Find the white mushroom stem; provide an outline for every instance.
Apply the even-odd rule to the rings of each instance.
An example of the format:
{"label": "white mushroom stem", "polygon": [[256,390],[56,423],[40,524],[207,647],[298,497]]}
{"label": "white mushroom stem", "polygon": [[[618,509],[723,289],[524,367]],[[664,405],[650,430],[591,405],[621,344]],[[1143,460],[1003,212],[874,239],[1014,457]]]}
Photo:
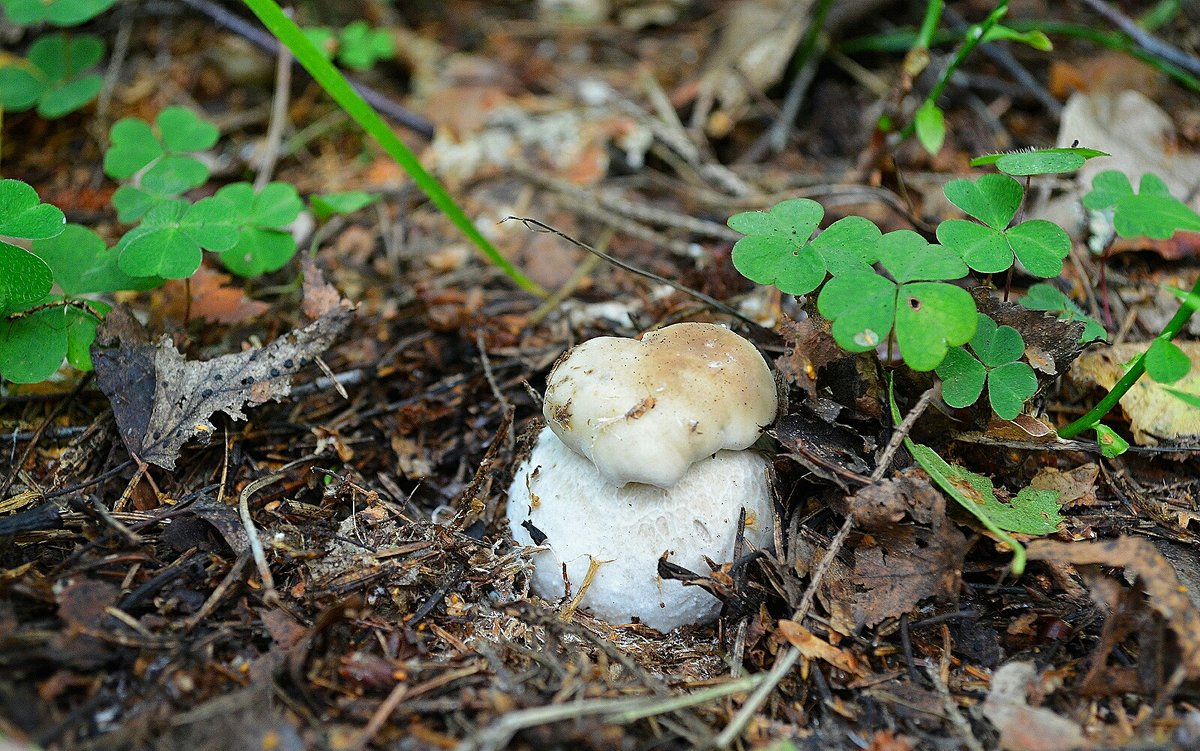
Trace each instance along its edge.
{"label": "white mushroom stem", "polygon": [[658,560],[665,552],[669,561],[702,575],[710,573],[704,557],[723,563],[732,559],[741,510],[746,509],[745,539],[757,547],[771,543],[773,517],[765,458],[753,451],[724,451],[696,463],[669,490],[640,483],[616,484],[603,477],[592,463],[563,444],[550,429],[544,429],[528,459],[519,467],[509,492],[508,515],[514,539],[522,545],[541,545],[548,548],[534,555],[533,591],[549,600],[557,600],[578,594],[593,560],[602,562],[578,604],[613,624],[637,620],[661,631],[716,618],[722,604],[702,588],[658,578]]}

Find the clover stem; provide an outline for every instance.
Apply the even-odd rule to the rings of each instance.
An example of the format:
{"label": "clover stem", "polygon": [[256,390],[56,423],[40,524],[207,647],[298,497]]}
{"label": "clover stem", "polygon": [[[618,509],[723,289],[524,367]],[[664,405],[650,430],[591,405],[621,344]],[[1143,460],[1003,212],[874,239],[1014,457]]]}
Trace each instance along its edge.
{"label": "clover stem", "polygon": [[[1094,428],[1099,422],[1121,399],[1145,372],[1145,351],[1136,357],[1126,372],[1114,385],[1107,395],[1100,400],[1094,407],[1081,417],[1058,431],[1059,438],[1070,439],[1087,430]],[[1182,330],[1197,308],[1200,292],[1200,280],[1197,280],[1189,295],[1181,304],[1180,308],[1159,334],[1158,339],[1173,340]]]}

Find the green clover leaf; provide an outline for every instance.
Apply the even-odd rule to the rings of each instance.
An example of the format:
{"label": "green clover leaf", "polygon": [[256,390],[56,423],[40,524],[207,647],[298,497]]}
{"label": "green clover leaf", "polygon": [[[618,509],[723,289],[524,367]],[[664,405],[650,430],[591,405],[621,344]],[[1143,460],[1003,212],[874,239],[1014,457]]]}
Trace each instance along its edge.
{"label": "green clover leaf", "polygon": [[320,223],[337,214],[351,214],[378,201],[380,196],[360,191],[347,191],[343,192],[310,195],[310,203],[315,217]]}
{"label": "green clover leaf", "polygon": [[86,72],[99,63],[104,53],[104,42],[94,35],[79,35],[70,37],[62,33],[41,35],[30,47],[26,64],[0,67],[0,105],[9,110],[20,111],[36,105],[38,114],[46,118],[56,118],[82,107],[94,98],[102,88],[103,80],[99,74]]}
{"label": "green clover leaf", "polygon": [[138,185],[122,185],[113,195],[112,202],[118,213],[118,220],[127,223],[136,222],[151,208],[164,201],[177,198],[190,189],[206,183],[208,176],[208,170],[203,163],[191,157],[174,155],[161,157],[138,178]]}
{"label": "green clover leaf", "polygon": [[235,219],[238,210],[224,199],[213,197],[191,204],[182,200],[165,201],[148,211],[140,225],[122,237],[115,249],[118,254],[118,266],[121,271],[135,277],[153,276],[168,279],[179,279],[191,276],[202,262],[202,250],[221,252],[231,249],[238,241],[238,228]]}
{"label": "green clover leaf", "polygon": [[109,306],[96,302],[89,303],[87,309],[71,304],[53,305],[62,298],[55,298],[43,302],[38,309],[22,315],[15,315],[0,321],[0,376],[15,383],[33,383],[45,380],[57,371],[65,359],[73,366],[81,370],[91,370],[90,347],[95,338],[99,315],[107,313]]}
{"label": "green clover leaf", "polygon": [[1019,332],[1010,326],[998,326],[989,316],[978,314],[977,329],[969,344],[970,352],[965,348],[951,349],[936,370],[943,383],[943,399],[951,406],[960,408],[969,406],[978,400],[986,383],[990,404],[994,412],[1003,419],[1012,420],[1021,412],[1024,404],[1037,391],[1037,379],[1030,365],[1019,361],[1024,352],[1024,342]]}
{"label": "green clover leaf", "polygon": [[0,242],[0,315],[23,308],[45,297],[51,290],[53,283],[53,276],[51,270],[41,259],[25,250],[5,242]]}
{"label": "green clover leaf", "polygon": [[52,272],[55,282],[65,295],[78,295],[104,293],[126,290],[139,290],[150,289],[161,285],[162,280],[155,277],[132,277],[118,268],[118,254],[108,248],[102,238],[95,232],[81,225],[67,224],[59,235],[52,238],[36,240],[33,244],[33,253],[46,263]]}
{"label": "green clover leaf", "polygon": [[1184,351],[1168,339],[1156,338],[1147,350],[1144,356],[1144,364],[1146,373],[1155,381],[1159,383],[1173,383],[1182,379],[1189,373],[1191,366],[1191,361]]}
{"label": "green clover leaf", "polygon": [[814,239],[809,240],[824,214],[821,205],[808,199],[788,199],[777,204],[768,211],[743,212],[730,217],[727,225],[746,236],[735,244],[732,257],[735,268],[744,276],[759,284],[773,284],[786,294],[805,295],[819,287],[828,273],[838,275],[856,271],[868,271],[876,258],[876,247],[881,233],[873,223],[861,217],[847,217],[835,222]]}
{"label": "green clover leaf", "polygon": [[1169,239],[1177,230],[1200,231],[1200,215],[1171,194],[1165,183],[1154,174],[1147,173],[1142,176],[1138,194],[1134,194],[1131,183],[1125,174],[1117,171],[1106,171],[1094,176],[1092,191],[1083,197],[1083,206],[1094,211],[1113,210],[1113,223],[1117,234],[1124,238],[1145,237],[1153,239]]}
{"label": "green clover leaf", "polygon": [[113,197],[122,221],[135,221],[155,206],[207,181],[210,172],[203,163],[187,154],[211,148],[220,136],[216,127],[204,121],[188,108],[173,106],[160,111],[153,126],[138,118],[125,118],[114,124],[110,132],[111,147],[104,154],[104,172],[116,180],[126,180],[142,172],[136,187]]}
{"label": "green clover leaf", "polygon": [[1061,273],[1063,260],[1070,252],[1070,240],[1066,232],[1053,223],[1043,220],[1029,220],[1009,229],[1023,196],[1023,190],[1018,182],[1007,175],[989,174],[974,182],[967,180],[954,180],[946,185],[944,192],[952,203],[982,223],[953,219],[942,222],[936,232],[939,242],[955,251],[974,270],[981,273],[998,273],[1007,270],[1017,257],[1031,274],[1045,278],[1056,276]]}
{"label": "green clover leaf", "polygon": [[359,20],[351,23],[341,31],[338,48],[338,59],[344,66],[357,70],[368,70],[378,61],[395,56],[394,41],[389,33],[382,29],[371,29],[365,21]]}
{"label": "green clover leaf", "polygon": [[998,170],[1007,174],[1017,176],[1026,176],[1067,173],[1077,170],[1089,159],[1110,154],[1098,150],[1079,147],[1052,148],[983,155],[971,160],[970,165],[974,167],[989,165],[995,165]]}
{"label": "green clover leaf", "polygon": [[215,196],[226,201],[236,209],[232,218],[238,229],[238,239],[233,247],[221,253],[222,263],[233,272],[243,276],[254,276],[281,269],[294,255],[297,250],[293,236],[285,228],[297,218],[302,208],[302,203],[295,188],[288,183],[272,182],[256,194],[250,183],[237,183],[223,187]]}
{"label": "green clover leaf", "polygon": [[946,131],[943,111],[932,101],[926,101],[916,112],[914,116],[915,133],[922,147],[932,156],[936,156],[943,145]]}
{"label": "green clover leaf", "polygon": [[[59,208],[41,202],[36,191],[26,183],[12,179],[0,180],[0,236],[33,240],[53,237],[63,231],[65,219]],[[47,296],[53,284],[53,273],[44,261],[20,247],[0,241],[0,314],[20,309]]]}
{"label": "green clover leaf", "polygon": [[0,3],[13,23],[24,26],[45,22],[58,26],[74,26],[84,23],[105,11],[115,4],[116,0],[4,0]]}
{"label": "green clover leaf", "polygon": [[879,261],[894,279],[888,279],[871,271],[852,271],[829,279],[818,298],[818,310],[833,322],[832,333],[842,347],[853,352],[868,351],[886,339],[893,330],[905,362],[916,371],[932,370],[944,359],[949,347],[965,343],[976,331],[976,314],[974,301],[966,290],[936,280],[961,278],[967,270],[962,261],[943,247],[929,244],[914,231],[900,230],[882,236],[878,244]]}
{"label": "green clover leaf", "polygon": [[1083,321],[1085,326],[1081,339],[1082,344],[1098,340],[1107,342],[1107,331],[1099,322],[1084,313],[1078,305],[1060,290],[1048,283],[1036,283],[1029,288],[1026,295],[1018,303],[1029,310],[1039,310],[1055,312],[1059,321]]}

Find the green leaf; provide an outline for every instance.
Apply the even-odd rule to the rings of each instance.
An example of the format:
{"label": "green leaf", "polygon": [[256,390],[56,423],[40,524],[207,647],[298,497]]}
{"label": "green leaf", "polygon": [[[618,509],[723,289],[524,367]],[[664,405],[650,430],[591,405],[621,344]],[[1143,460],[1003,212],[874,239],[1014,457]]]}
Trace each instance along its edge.
{"label": "green leaf", "polygon": [[1022,32],[1000,24],[994,24],[984,36],[983,41],[988,42],[1003,40],[1018,42],[1043,52],[1053,51],[1053,46],[1049,38],[1042,31],[1034,29]]}
{"label": "green leaf", "polygon": [[55,33],[40,36],[30,47],[28,54],[29,61],[43,73],[48,81],[54,84],[67,84],[85,71],[97,65],[103,58],[105,47],[102,38],[92,35],[69,35],[65,33]]}
{"label": "green leaf", "polygon": [[956,252],[969,267],[980,273],[999,273],[1008,269],[1013,263],[1013,252],[1003,232],[972,221],[953,219],[941,222],[935,231],[940,243]]}
{"label": "green leaf", "polygon": [[1023,199],[1024,192],[1022,186],[1015,180],[1007,175],[995,174],[986,174],[974,181],[963,179],[953,180],[946,184],[943,191],[949,201],[964,212],[996,230],[1004,230],[1014,217]]}
{"label": "green leaf", "polygon": [[394,56],[394,43],[389,33],[379,29],[372,30],[364,20],[358,20],[353,22],[344,28],[339,36],[338,59],[342,65],[357,70],[368,70],[379,60],[386,59]]}
{"label": "green leaf", "polygon": [[970,166],[974,167],[994,165],[1001,171],[1010,175],[1023,176],[1046,174],[1055,174],[1074,171],[1088,159],[1110,155],[1098,150],[1080,147],[1052,148],[990,154],[971,159]]}
{"label": "green leaf", "polygon": [[1102,424],[1097,424],[1094,428],[1097,435],[1097,439],[1102,455],[1107,458],[1115,458],[1126,452],[1129,448],[1129,443],[1117,433],[1110,428]]}
{"label": "green leaf", "polygon": [[178,154],[203,151],[214,146],[219,138],[219,130],[213,125],[205,121],[190,109],[180,106],[171,106],[162,110],[158,115],[155,122],[161,135],[163,145],[169,153]]}
{"label": "green leaf", "polygon": [[1009,362],[989,370],[987,384],[990,404],[994,412],[1004,420],[1011,420],[1021,413],[1025,403],[1037,392],[1038,385],[1036,375],[1030,365],[1024,362]]}
{"label": "green leaf", "polygon": [[949,405],[956,408],[965,408],[975,403],[981,395],[987,378],[987,369],[973,356],[961,347],[955,347],[948,350],[945,358],[935,371],[942,381],[942,398]]}
{"label": "green leaf", "polygon": [[327,27],[306,27],[301,30],[304,35],[322,56],[328,60],[332,58],[337,50],[338,42],[335,34],[333,30]]}
{"label": "green leaf", "polygon": [[1191,393],[1167,386],[1162,386],[1163,390],[1167,392],[1189,406],[1196,409],[1200,409],[1200,394]]}
{"label": "green leaf", "polygon": [[103,87],[103,79],[101,75],[93,74],[52,88],[45,92],[38,104],[37,109],[38,115],[47,119],[53,119],[63,116],[84,106],[98,95]]}
{"label": "green leaf", "polygon": [[38,240],[33,243],[33,253],[44,261],[53,273],[54,281],[66,295],[76,295],[104,293],[126,290],[141,290],[154,288],[163,282],[155,277],[133,277],[121,271],[118,266],[118,254],[107,247],[103,240],[97,233],[81,225],[68,224],[60,234],[53,238]]}
{"label": "green leaf", "polygon": [[[68,308],[66,312],[67,320],[66,336],[67,340],[67,361],[73,367],[81,371],[90,371],[94,369],[90,351],[91,346],[96,338],[97,328],[100,322],[97,318],[72,308]],[[106,314],[110,307],[102,303],[93,301],[89,304],[99,312]]]}
{"label": "green leaf", "polygon": [[47,86],[45,82],[28,71],[16,65],[10,65],[5,67],[0,67],[0,108],[14,112],[24,111],[34,106],[45,93]]}
{"label": "green leaf", "polygon": [[1050,221],[1042,220],[1029,220],[1007,230],[1005,235],[1016,256],[1030,274],[1043,278],[1049,278],[1057,276],[1061,273],[1064,259],[1069,255],[1071,245],[1069,237],[1063,229]]}
{"label": "green leaf", "polygon": [[104,154],[103,166],[105,174],[114,179],[123,180],[130,177],[164,155],[165,150],[148,123],[138,118],[123,118],[115,123],[109,131],[110,146]]}
{"label": "green leaf", "polygon": [[237,208],[234,221],[239,231],[237,245],[221,254],[222,263],[233,272],[243,276],[253,276],[277,270],[282,267],[294,256],[296,249],[294,238],[284,228],[295,220],[302,208],[302,203],[294,187],[287,183],[273,182],[256,195],[250,183],[236,183],[223,188],[215,195]]}
{"label": "green leaf", "polygon": [[944,142],[946,130],[943,111],[932,101],[927,100],[916,112],[914,118],[915,133],[923,148],[931,155],[936,156],[941,149]]}
{"label": "green leaf", "polygon": [[1019,331],[1009,326],[998,326],[994,320],[983,314],[978,314],[976,332],[970,342],[971,348],[986,367],[993,368],[1018,360],[1024,353],[1024,343]]}
{"label": "green leaf", "polygon": [[1098,174],[1093,181],[1093,190],[1083,197],[1084,206],[1095,211],[1113,210],[1114,229],[1123,238],[1143,237],[1154,239],[1168,239],[1178,230],[1200,231],[1200,215],[1172,195],[1161,179],[1150,173],[1143,174],[1139,188],[1139,193],[1135,195],[1128,179],[1122,172],[1108,171]]}
{"label": "green leaf", "polygon": [[65,218],[61,210],[50,204],[41,203],[36,190],[24,182],[13,179],[2,179],[0,183],[0,236],[27,239],[35,239],[51,237],[60,233],[65,225]]}
{"label": "green leaf", "polygon": [[735,214],[727,222],[729,227],[747,236],[736,242],[732,252],[733,265],[742,275],[759,284],[773,284],[786,294],[803,295],[817,288],[825,278],[826,270],[823,259],[809,241],[825,211],[819,204],[808,199],[791,199],[780,202],[766,212],[758,211]]}
{"label": "green leaf", "polygon": [[43,260],[23,249],[4,242],[0,242],[0,314],[20,309],[43,298],[50,292],[53,282],[52,272]]}
{"label": "green leaf", "polygon": [[1177,345],[1166,339],[1156,338],[1145,353],[1144,364],[1146,373],[1155,381],[1161,383],[1173,383],[1183,378],[1190,372],[1191,362],[1189,358]]}
{"label": "green leaf", "polygon": [[57,26],[75,26],[83,23],[102,13],[115,4],[116,0],[4,0],[2,4],[11,21],[19,25],[31,25],[36,23],[47,22]]}
{"label": "green leaf", "polygon": [[852,272],[871,271],[871,266],[878,258],[878,247],[882,234],[878,227],[869,220],[858,216],[848,216],[836,221],[818,234],[810,244],[820,255],[829,273],[835,276]]}
{"label": "green leaf", "polygon": [[322,222],[337,214],[351,214],[378,201],[382,197],[361,191],[347,191],[343,192],[310,195],[310,202],[315,218]]}
{"label": "green leaf", "polygon": [[42,381],[54,374],[67,356],[68,344],[67,330],[68,319],[62,308],[55,307],[34,312],[27,315],[0,320],[0,377],[16,383],[33,383]]}
{"label": "green leaf", "polygon": [[977,315],[974,300],[967,291],[949,284],[934,282],[916,282],[902,285],[898,291],[898,300],[895,304],[895,336],[905,363],[916,372],[934,370],[944,359],[949,348],[969,342],[977,329]]}
{"label": "green leaf", "polygon": [[961,278],[967,274],[968,268],[955,253],[939,245],[930,244],[918,234],[910,230],[898,230],[883,235],[878,244],[879,260],[898,283],[920,280],[952,280]]}
{"label": "green leaf", "polygon": [[861,352],[873,349],[887,338],[894,324],[897,288],[894,282],[870,272],[859,272],[831,278],[825,285],[818,298],[818,309],[822,315],[833,321],[832,332],[839,345],[850,352]]}
{"label": "green leaf", "polygon": [[1027,309],[1050,311],[1058,314],[1058,320],[1072,321],[1079,320],[1085,322],[1085,328],[1081,338],[1082,343],[1098,340],[1107,341],[1107,332],[1099,322],[1084,313],[1076,303],[1051,284],[1039,283],[1031,286],[1019,303]]}
{"label": "green leaf", "polygon": [[190,205],[185,201],[166,201],[148,211],[141,224],[122,238],[114,250],[119,253],[118,264],[121,271],[135,277],[155,276],[167,279],[186,278],[195,272],[202,260],[202,249],[220,252],[231,249],[237,242],[239,233],[232,217],[237,209],[223,199],[212,197]]}

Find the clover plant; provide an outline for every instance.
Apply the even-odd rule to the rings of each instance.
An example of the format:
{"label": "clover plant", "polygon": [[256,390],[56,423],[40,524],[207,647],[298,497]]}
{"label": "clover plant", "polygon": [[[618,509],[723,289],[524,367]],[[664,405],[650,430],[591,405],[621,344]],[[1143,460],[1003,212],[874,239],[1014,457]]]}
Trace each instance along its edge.
{"label": "clover plant", "polygon": [[15,24],[24,26],[43,22],[62,27],[75,26],[86,22],[104,12],[114,5],[117,0],[0,0],[0,7],[3,7],[9,21]]}
{"label": "clover plant", "polygon": [[395,56],[394,40],[386,30],[371,28],[363,19],[351,23],[339,31],[335,31],[327,27],[310,27],[303,29],[304,33],[319,51],[328,59],[336,59],[342,66],[361,71],[368,70],[378,62]]}
{"label": "clover plant", "polygon": [[122,222],[136,222],[158,205],[179,198],[182,194],[207,182],[209,175],[208,166],[191,154],[211,148],[218,141],[219,131],[186,107],[172,106],[160,111],[153,125],[138,118],[125,118],[115,123],[110,130],[110,146],[105,153],[103,163],[105,173],[114,179],[128,181],[114,192],[112,200]]}
{"label": "clover plant", "polygon": [[1057,314],[1057,319],[1061,321],[1082,321],[1085,325],[1081,337],[1081,343],[1085,344],[1094,341],[1107,341],[1108,335],[1103,325],[1093,318],[1085,314],[1078,304],[1061,291],[1049,283],[1038,283],[1030,286],[1025,295],[1018,303],[1027,309],[1053,312]]}
{"label": "clover plant", "polygon": [[12,111],[21,111],[36,107],[37,114],[47,118],[57,118],[81,108],[97,96],[103,85],[102,76],[94,70],[104,56],[105,48],[103,41],[98,37],[90,35],[68,36],[65,32],[42,35],[32,43],[25,58],[18,58],[0,68],[0,108]]}
{"label": "clover plant", "polygon": [[1002,419],[1011,420],[1019,414],[1024,404],[1038,389],[1037,378],[1031,366],[1019,360],[1024,354],[1025,344],[1020,332],[1009,326],[998,326],[994,320],[983,314],[978,314],[978,323],[975,335],[966,347],[952,348],[936,371],[942,382],[942,393],[944,401],[951,406],[961,408],[974,404],[980,397],[986,384],[989,402],[994,412]]}

